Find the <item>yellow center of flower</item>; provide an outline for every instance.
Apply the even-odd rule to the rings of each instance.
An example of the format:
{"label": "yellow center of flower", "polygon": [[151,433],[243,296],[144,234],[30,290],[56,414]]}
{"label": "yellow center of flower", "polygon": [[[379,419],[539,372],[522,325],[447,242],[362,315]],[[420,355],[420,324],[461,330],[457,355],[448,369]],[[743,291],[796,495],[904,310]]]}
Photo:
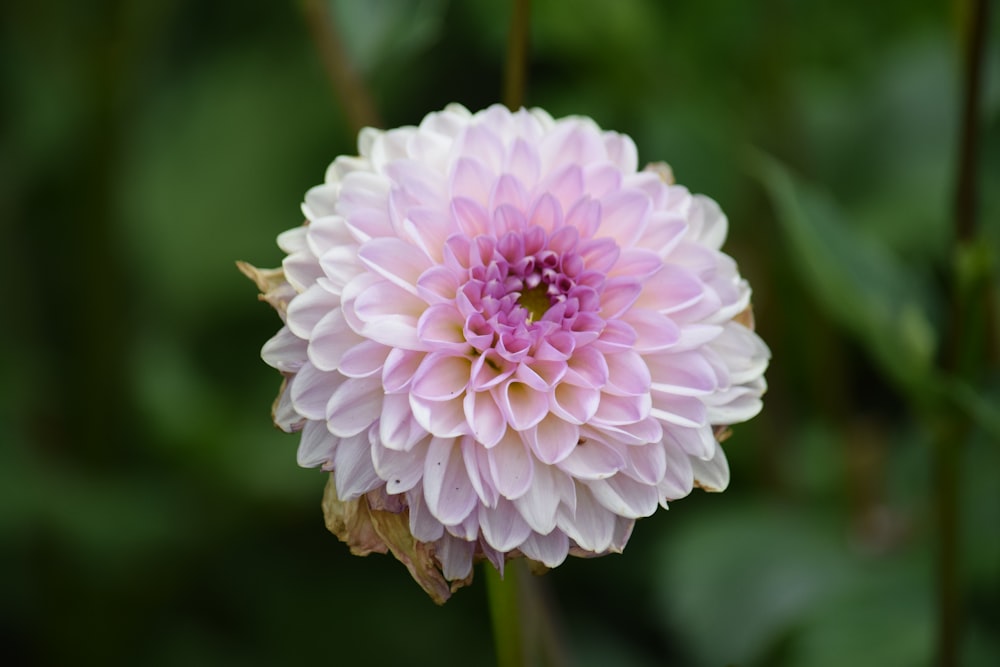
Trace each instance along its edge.
{"label": "yellow center of flower", "polygon": [[528,322],[540,320],[551,305],[551,300],[547,293],[548,285],[543,282],[531,288],[525,289],[522,293],[518,303],[528,311]]}

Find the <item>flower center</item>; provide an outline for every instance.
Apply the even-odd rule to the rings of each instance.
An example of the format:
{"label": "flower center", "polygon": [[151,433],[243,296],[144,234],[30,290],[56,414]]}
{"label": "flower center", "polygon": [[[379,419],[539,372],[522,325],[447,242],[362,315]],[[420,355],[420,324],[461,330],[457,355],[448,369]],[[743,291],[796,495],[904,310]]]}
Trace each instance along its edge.
{"label": "flower center", "polygon": [[549,308],[551,304],[549,293],[549,287],[544,283],[539,283],[538,285],[524,290],[518,300],[518,304],[528,311],[528,322],[537,321],[541,319]]}

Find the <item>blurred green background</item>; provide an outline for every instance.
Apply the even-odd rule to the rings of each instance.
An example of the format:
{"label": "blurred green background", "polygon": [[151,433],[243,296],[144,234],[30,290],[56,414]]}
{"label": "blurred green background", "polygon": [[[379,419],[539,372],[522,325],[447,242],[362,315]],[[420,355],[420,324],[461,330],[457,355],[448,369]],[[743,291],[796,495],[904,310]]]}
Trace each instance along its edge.
{"label": "blurred green background", "polygon": [[[328,79],[301,2],[161,0],[13,1],[0,8],[0,265],[4,269],[0,372],[0,637],[17,664],[399,664],[492,665],[492,642],[482,580],[438,609],[391,557],[354,558],[324,527],[319,504],[325,475],[295,467],[296,439],[272,429],[268,412],[280,378],[259,360],[259,347],[280,325],[233,260],[274,267],[282,259],[273,237],[300,222],[299,201],[337,154],[356,152],[349,120]],[[731,218],[729,249],[754,287],[758,329],[774,351],[764,412],[727,441],[734,479],[725,495],[699,493],[639,522],[626,554],[588,561],[573,559],[540,580],[553,602],[566,656],[575,665],[893,666],[931,663],[938,620],[934,438],[943,394],[957,396],[956,436],[939,443],[959,468],[958,529],[962,665],[1000,665],[1000,375],[996,365],[997,256],[1000,234],[1000,11],[990,19],[980,119],[980,236],[961,257],[973,293],[965,336],[951,346],[963,354],[961,382],[945,383],[938,372],[952,327],[949,303],[959,114],[963,3],[919,1],[534,0],[527,102],[556,115],[584,114],[637,140],[642,161],[667,160],[682,184],[716,198]],[[386,126],[408,124],[454,100],[476,109],[499,100],[510,10],[508,3],[449,0],[331,0],[325,5]]]}

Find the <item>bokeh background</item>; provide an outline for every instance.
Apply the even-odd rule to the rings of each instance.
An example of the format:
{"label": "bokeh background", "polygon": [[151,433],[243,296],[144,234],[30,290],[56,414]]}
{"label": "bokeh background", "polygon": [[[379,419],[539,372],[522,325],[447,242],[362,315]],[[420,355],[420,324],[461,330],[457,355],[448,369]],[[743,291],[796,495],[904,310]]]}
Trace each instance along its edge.
{"label": "bokeh background", "polygon": [[[280,378],[259,360],[259,347],[280,325],[233,262],[278,265],[277,233],[300,223],[299,201],[337,154],[355,152],[351,120],[327,75],[310,3],[179,0],[12,1],[0,8],[0,263],[4,273],[0,368],[0,636],[15,664],[270,665],[275,664],[492,665],[492,642],[482,580],[438,609],[390,557],[354,558],[324,527],[319,503],[325,476],[295,466],[296,439],[272,429],[268,412]],[[763,1],[535,0],[526,102],[560,115],[583,114],[635,138],[643,161],[667,160],[683,184],[718,199],[731,220],[730,251],[754,287],[758,329],[774,351],[764,412],[727,441],[734,479],[725,495],[698,493],[639,523],[625,555],[568,562],[542,578],[569,665],[891,666],[931,664],[939,620],[935,565],[940,533],[936,472],[947,459],[958,467],[957,530],[962,665],[1000,665],[1000,375],[996,365],[997,255],[1000,233],[1000,11],[990,19],[980,112],[978,237],[960,254],[973,288],[963,338],[950,342],[954,211],[960,111],[963,2],[916,0]],[[330,0],[322,5],[386,127],[410,123],[454,100],[476,109],[499,100],[510,10],[508,3],[449,0]],[[962,351],[964,361],[949,366],[947,349]],[[962,371],[953,382],[935,367]]]}

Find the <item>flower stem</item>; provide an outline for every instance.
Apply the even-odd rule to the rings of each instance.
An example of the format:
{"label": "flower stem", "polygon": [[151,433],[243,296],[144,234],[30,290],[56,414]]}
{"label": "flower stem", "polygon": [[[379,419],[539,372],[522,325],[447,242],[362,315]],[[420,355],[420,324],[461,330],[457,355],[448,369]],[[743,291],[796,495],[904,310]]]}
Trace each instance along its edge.
{"label": "flower stem", "polygon": [[325,2],[318,0],[302,0],[302,8],[311,35],[338,100],[342,105],[352,130],[355,134],[364,127],[380,127],[381,123],[374,102],[370,93],[349,57],[333,17]]}
{"label": "flower stem", "polygon": [[[951,328],[943,360],[944,370],[953,377],[962,378],[974,372],[975,363],[968,363],[980,347],[980,333],[971,326],[970,308],[975,286],[963,277],[959,259],[976,240],[976,207],[978,175],[979,114],[987,5],[986,0],[969,0],[959,38],[963,51],[963,87],[961,129],[954,204],[955,246],[952,281]],[[958,666],[962,631],[962,600],[959,573],[959,478],[963,447],[970,425],[968,417],[947,406],[936,429],[935,463],[937,492],[938,549],[937,568],[938,612],[937,663],[942,667]]]}
{"label": "flower stem", "polygon": [[508,35],[507,55],[504,82],[504,104],[513,111],[523,106],[526,86],[526,80],[527,58],[530,22],[530,0],[513,0],[511,26]]}
{"label": "flower stem", "polygon": [[522,617],[521,579],[524,574],[523,562],[515,559],[506,563],[503,577],[488,563],[484,563],[484,569],[487,582],[487,591],[492,622],[498,667],[520,667],[525,664],[526,655]]}

